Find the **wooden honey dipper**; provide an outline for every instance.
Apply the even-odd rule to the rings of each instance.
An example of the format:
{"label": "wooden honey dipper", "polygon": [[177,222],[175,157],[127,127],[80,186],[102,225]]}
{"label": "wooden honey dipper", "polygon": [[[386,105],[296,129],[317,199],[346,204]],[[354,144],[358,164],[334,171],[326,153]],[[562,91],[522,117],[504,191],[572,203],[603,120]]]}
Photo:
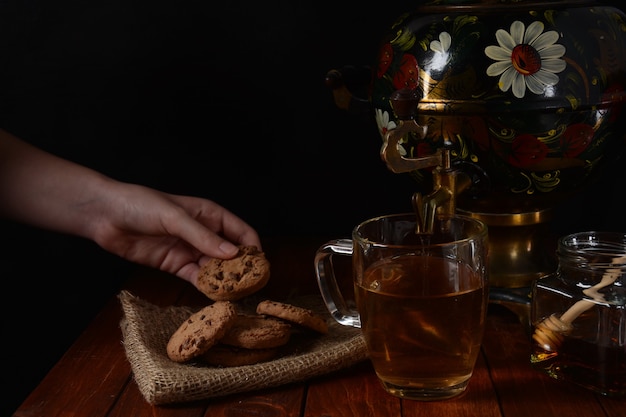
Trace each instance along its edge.
{"label": "wooden honey dipper", "polygon": [[[591,301],[605,301],[604,295],[597,291],[609,285],[612,285],[623,272],[623,268],[608,268],[599,283],[589,288],[581,291],[592,300],[579,300],[559,317],[555,314],[550,315],[535,327],[535,331],[532,337],[545,351],[556,352],[560,346],[563,340],[565,335],[573,329],[572,322],[581,314],[591,308],[595,304]],[[626,265],[626,255],[612,258],[612,265]]]}

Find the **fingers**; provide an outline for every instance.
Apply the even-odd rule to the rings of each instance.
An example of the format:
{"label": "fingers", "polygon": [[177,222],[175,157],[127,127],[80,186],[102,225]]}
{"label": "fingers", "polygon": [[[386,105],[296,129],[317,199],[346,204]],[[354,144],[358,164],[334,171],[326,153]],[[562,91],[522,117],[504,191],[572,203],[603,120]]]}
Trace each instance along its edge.
{"label": "fingers", "polygon": [[230,242],[190,216],[185,216],[177,222],[173,233],[177,236],[185,241],[207,256],[228,259],[233,257],[237,254],[238,249],[234,242]]}
{"label": "fingers", "polygon": [[262,249],[260,239],[256,231],[249,225],[241,219],[229,211],[225,210],[223,214],[222,223],[222,229],[226,238],[231,242],[238,245],[255,246],[260,249]]}
{"label": "fingers", "polygon": [[211,258],[230,259],[237,255],[239,250],[238,245],[250,245],[262,249],[260,240],[257,231],[240,218],[221,206],[209,200],[194,197],[164,194],[174,205],[173,210],[162,211],[160,218],[162,225],[170,235],[175,236],[195,249],[188,248],[195,253],[189,257],[189,252],[185,255],[187,259],[173,268],[173,272],[179,277],[196,286],[200,267]]}
{"label": "fingers", "polygon": [[253,245],[261,249],[260,239],[256,231],[236,215],[215,203],[208,200],[186,197],[174,196],[175,202],[184,209],[184,213],[170,220],[173,234],[186,241],[205,255],[226,259],[234,257],[238,251],[237,245]]}
{"label": "fingers", "polygon": [[[237,255],[239,248],[231,242],[221,237],[200,223],[189,217],[190,222],[186,221],[181,222],[180,237],[203,254],[194,262],[187,263],[175,272],[177,276],[191,283],[192,285],[197,286],[199,272],[201,267],[212,258],[229,259]],[[259,240],[255,231],[252,235],[248,235],[242,240],[241,244],[255,245],[255,239]],[[260,244],[255,246],[260,248]]]}
{"label": "fingers", "polygon": [[184,266],[179,270],[176,273],[177,276],[189,282],[193,285],[197,287],[197,281],[198,275],[200,268],[197,264],[193,263],[189,263]]}

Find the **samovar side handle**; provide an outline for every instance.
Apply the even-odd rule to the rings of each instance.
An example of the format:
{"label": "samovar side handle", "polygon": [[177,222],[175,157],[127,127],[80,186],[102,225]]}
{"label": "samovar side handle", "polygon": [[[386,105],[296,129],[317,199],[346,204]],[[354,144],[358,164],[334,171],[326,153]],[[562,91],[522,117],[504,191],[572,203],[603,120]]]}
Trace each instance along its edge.
{"label": "samovar side handle", "polygon": [[325,85],[331,89],[336,106],[341,109],[346,110],[352,114],[367,114],[371,112],[372,108],[371,103],[367,97],[357,97],[348,87],[346,81],[361,87],[366,86],[368,80],[371,76],[371,71],[368,67],[358,68],[351,66],[345,66],[341,70],[333,69],[327,72],[325,79]]}

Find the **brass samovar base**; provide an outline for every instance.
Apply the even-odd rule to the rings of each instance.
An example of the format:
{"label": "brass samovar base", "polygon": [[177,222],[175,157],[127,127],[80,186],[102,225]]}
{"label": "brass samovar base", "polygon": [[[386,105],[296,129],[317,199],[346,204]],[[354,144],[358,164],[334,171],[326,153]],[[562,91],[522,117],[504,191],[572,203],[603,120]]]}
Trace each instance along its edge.
{"label": "brass samovar base", "polygon": [[557,266],[555,251],[556,237],[551,234],[549,223],[552,217],[552,209],[544,209],[530,212],[506,214],[476,213],[457,208],[457,212],[479,219],[486,223],[489,229],[489,268],[490,302],[505,306],[519,317],[522,323],[529,325],[530,315],[530,289],[533,281],[554,273]]}

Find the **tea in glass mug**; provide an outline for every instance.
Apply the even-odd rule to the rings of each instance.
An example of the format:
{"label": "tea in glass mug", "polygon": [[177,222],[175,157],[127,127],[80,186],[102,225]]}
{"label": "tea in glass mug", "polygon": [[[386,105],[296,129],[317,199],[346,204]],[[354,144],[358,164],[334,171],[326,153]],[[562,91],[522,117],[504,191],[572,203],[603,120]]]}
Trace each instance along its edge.
{"label": "tea in glass mug", "polygon": [[[414,213],[378,217],[362,223],[354,229],[351,240],[333,240],[320,247],[315,258],[316,272],[320,291],[331,314],[341,324],[361,328],[371,362],[386,391],[399,397],[425,401],[451,398],[463,392],[469,383],[480,349],[488,301],[487,268],[487,227],[480,221],[464,216],[438,217],[433,235],[416,234],[416,219]],[[333,267],[332,256],[352,256],[352,265],[355,305],[347,302],[340,290]]]}

